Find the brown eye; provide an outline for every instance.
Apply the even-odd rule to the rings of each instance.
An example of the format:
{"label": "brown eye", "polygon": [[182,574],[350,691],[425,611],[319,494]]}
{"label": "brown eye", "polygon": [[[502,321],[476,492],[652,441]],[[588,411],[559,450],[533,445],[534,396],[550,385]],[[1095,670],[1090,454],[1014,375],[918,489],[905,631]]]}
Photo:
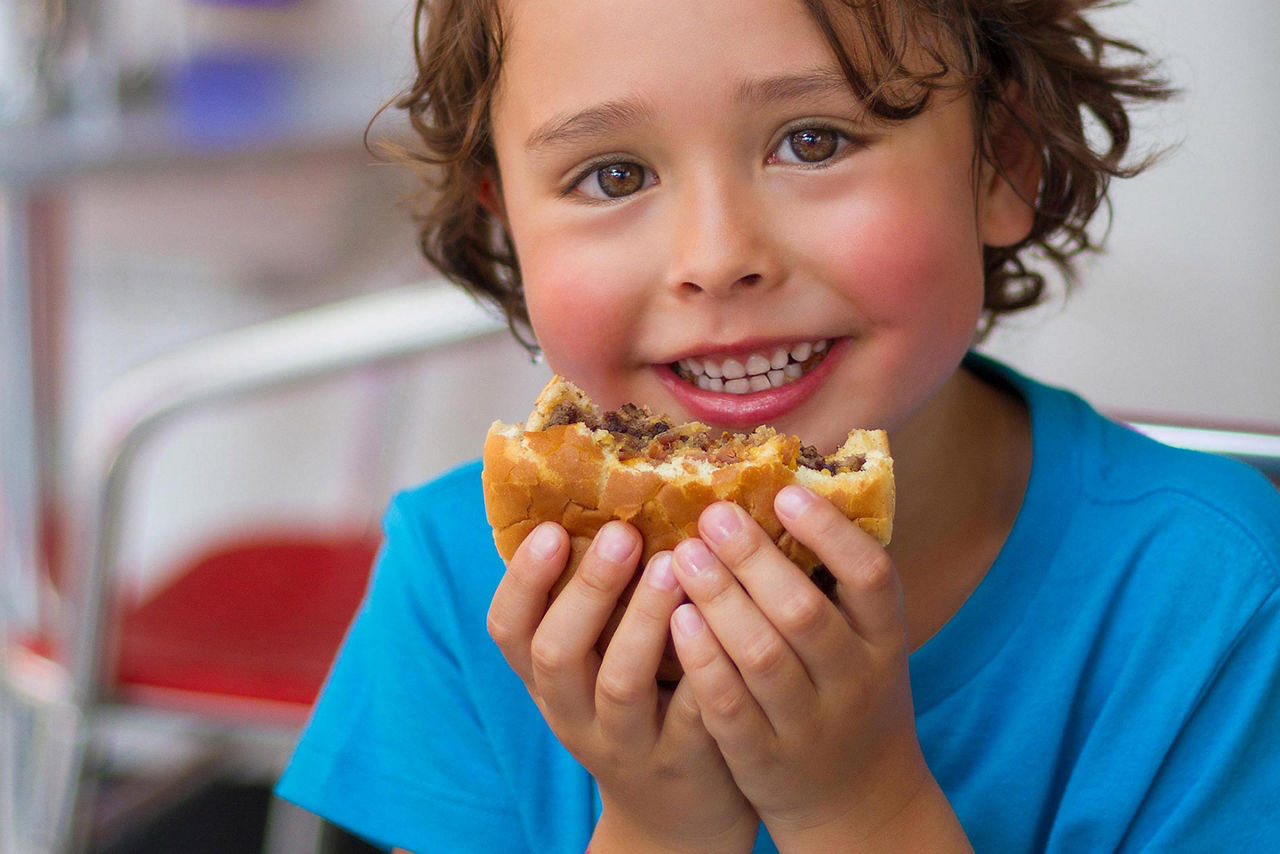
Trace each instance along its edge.
{"label": "brown eye", "polygon": [[634,193],[643,187],[645,180],[645,168],[635,163],[618,162],[602,167],[596,173],[598,186],[605,195],[612,198],[622,197]]}
{"label": "brown eye", "polygon": [[807,163],[817,163],[828,159],[835,154],[839,144],[839,137],[836,132],[821,128],[807,128],[791,133],[788,137],[788,144],[797,159]]}

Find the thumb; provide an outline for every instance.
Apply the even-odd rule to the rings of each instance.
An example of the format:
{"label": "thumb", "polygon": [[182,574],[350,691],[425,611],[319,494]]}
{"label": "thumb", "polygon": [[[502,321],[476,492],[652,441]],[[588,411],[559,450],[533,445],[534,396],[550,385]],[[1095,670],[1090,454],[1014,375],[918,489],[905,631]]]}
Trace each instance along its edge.
{"label": "thumb", "polygon": [[668,700],[661,738],[667,748],[671,748],[678,755],[685,751],[695,751],[715,746],[714,739],[706,729],[690,681],[686,678],[681,678]]}

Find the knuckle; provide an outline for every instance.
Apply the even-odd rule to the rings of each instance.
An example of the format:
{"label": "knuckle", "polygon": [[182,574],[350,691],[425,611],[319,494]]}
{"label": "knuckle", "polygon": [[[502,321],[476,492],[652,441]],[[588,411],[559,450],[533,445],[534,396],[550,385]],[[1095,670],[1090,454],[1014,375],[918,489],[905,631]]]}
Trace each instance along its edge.
{"label": "knuckle", "polygon": [[748,708],[747,696],[740,690],[719,691],[708,700],[705,706],[706,712],[715,719],[726,722],[733,722],[743,717]]}
{"label": "knuckle", "polygon": [[743,653],[739,665],[740,669],[755,676],[765,676],[777,670],[785,660],[789,650],[784,641],[776,635],[771,633],[762,633],[752,640]]}
{"label": "knuckle", "polygon": [[816,510],[812,515],[814,526],[819,534],[835,535],[849,529],[854,523],[830,503],[824,500],[817,503]]}
{"label": "knuckle", "polygon": [[627,678],[624,674],[614,671],[609,672],[601,671],[597,680],[597,693],[599,700],[611,705],[622,706],[634,705],[644,699],[646,692],[645,686],[640,685],[636,680]]}
{"label": "knuckle", "polygon": [[766,539],[762,530],[757,527],[753,530],[749,528],[744,534],[729,541],[722,546],[736,562],[745,564],[757,562],[765,555],[766,547],[772,543]]}
{"label": "knuckle", "polygon": [[494,611],[490,609],[486,621],[486,628],[489,635],[501,649],[505,647],[513,640],[514,632],[507,621]]}
{"label": "knuckle", "polygon": [[653,632],[659,629],[667,630],[669,611],[660,609],[656,604],[644,597],[636,596],[627,604],[621,619],[647,633]]}
{"label": "knuckle", "polygon": [[826,542],[837,544],[847,550],[859,550],[865,547],[862,542],[866,535],[858,528],[857,524],[849,519],[833,505],[823,499],[815,503],[812,509],[803,516],[800,521],[805,539],[815,542]]}
{"label": "knuckle", "polygon": [[682,543],[676,550],[676,564],[682,568],[681,585],[690,598],[701,606],[718,605],[728,600],[737,583],[731,571],[726,571],[716,557],[714,563],[700,565],[699,549],[692,545],[687,546]]}
{"label": "knuckle", "polygon": [[687,646],[677,640],[678,655],[686,671],[704,671],[713,666],[719,654],[716,648],[707,644],[697,643]]}
{"label": "knuckle", "polygon": [[896,576],[893,564],[887,553],[883,550],[877,548],[866,553],[858,566],[855,576],[855,583],[861,588],[868,591],[881,591],[889,589],[895,584]]}
{"label": "knuckle", "polygon": [[765,565],[781,556],[774,541],[760,527],[754,527],[740,537],[723,546],[729,553],[731,562],[743,569],[748,570]]}
{"label": "knuckle", "polygon": [[589,559],[584,560],[574,576],[573,582],[581,592],[593,601],[601,601],[615,597],[618,593],[621,586],[617,575],[609,572],[607,567]]}
{"label": "knuckle", "polygon": [[563,645],[541,634],[535,634],[530,646],[530,660],[536,672],[547,673],[556,673],[565,669],[568,663],[569,654]]}
{"label": "knuckle", "polygon": [[706,591],[704,598],[706,610],[715,610],[732,601],[738,589],[738,584],[729,574],[721,573],[709,582],[711,588]]}
{"label": "knuckle", "polygon": [[818,628],[827,614],[830,603],[815,585],[810,584],[783,601],[778,608],[778,626],[785,632],[802,636]]}

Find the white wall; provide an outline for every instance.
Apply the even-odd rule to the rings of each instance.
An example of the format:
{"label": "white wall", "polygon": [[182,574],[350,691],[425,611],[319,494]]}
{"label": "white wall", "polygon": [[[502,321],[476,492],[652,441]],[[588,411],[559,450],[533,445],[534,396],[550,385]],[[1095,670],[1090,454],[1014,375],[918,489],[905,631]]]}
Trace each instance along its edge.
{"label": "white wall", "polygon": [[1140,0],[1113,15],[1125,33],[1165,59],[1166,72],[1183,91],[1181,98],[1140,116],[1138,139],[1156,147],[1170,147],[1166,160],[1136,179],[1114,183],[1115,220],[1107,253],[1083,267],[1082,284],[1071,297],[1029,317],[1011,320],[989,343],[988,350],[1040,377],[1078,389],[1102,407],[1235,420],[1280,422],[1280,145],[1280,100],[1273,95],[1280,59],[1273,46],[1280,37],[1280,5],[1268,0],[1240,0],[1227,4],[1180,0]]}

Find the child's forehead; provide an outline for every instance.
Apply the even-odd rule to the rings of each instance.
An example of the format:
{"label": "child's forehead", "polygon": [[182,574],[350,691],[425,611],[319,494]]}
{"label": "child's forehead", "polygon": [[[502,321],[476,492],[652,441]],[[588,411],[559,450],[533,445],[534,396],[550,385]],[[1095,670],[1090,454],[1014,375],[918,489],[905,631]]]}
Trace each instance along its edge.
{"label": "child's forehead", "polygon": [[[942,31],[905,0],[695,0],[498,0],[505,62],[512,52],[541,52],[538,62],[565,63],[593,55],[612,62],[653,49],[654,42],[686,39],[692,33],[708,53],[727,45],[737,46],[742,54],[771,39],[781,44],[788,37],[801,32],[840,68],[848,64],[871,74],[898,64],[917,65],[923,41],[936,48]],[[929,36],[922,40],[922,26],[929,27]],[[775,58],[755,53],[763,62]]]}
{"label": "child's forehead", "polygon": [[[628,25],[625,15],[629,8],[654,10],[676,26],[682,26],[680,12],[707,5],[710,0],[608,0],[584,0],[568,6],[557,0],[490,0],[506,26],[526,16],[561,17],[573,11],[571,5],[590,6],[616,17],[617,27],[613,35],[624,38]],[[923,16],[925,12],[918,0],[768,0],[776,9],[785,14],[830,21],[833,25],[890,24]],[[740,20],[741,28],[753,26],[753,16],[748,13],[749,0],[738,0],[734,4],[743,10]]]}
{"label": "child's forehead", "polygon": [[905,2],[842,2],[835,0],[525,0],[502,0],[504,49],[497,101],[546,102],[550,99],[597,100],[606,88],[643,97],[644,90],[749,87],[756,81],[784,81],[754,92],[784,96],[798,85],[814,89],[814,79],[835,80],[848,96],[850,84],[864,101],[872,92],[911,104],[923,91],[916,84],[946,63],[920,43],[938,44],[937,38],[919,39]]}
{"label": "child's forehead", "polygon": [[793,61],[801,51],[810,65],[814,55],[828,53],[820,31],[801,3],[776,0],[520,0],[505,0],[508,18],[504,23],[504,69],[532,73],[545,80],[559,79],[588,86],[604,80],[642,81],[698,69],[714,70],[718,66],[730,73],[751,61],[764,69]]}

